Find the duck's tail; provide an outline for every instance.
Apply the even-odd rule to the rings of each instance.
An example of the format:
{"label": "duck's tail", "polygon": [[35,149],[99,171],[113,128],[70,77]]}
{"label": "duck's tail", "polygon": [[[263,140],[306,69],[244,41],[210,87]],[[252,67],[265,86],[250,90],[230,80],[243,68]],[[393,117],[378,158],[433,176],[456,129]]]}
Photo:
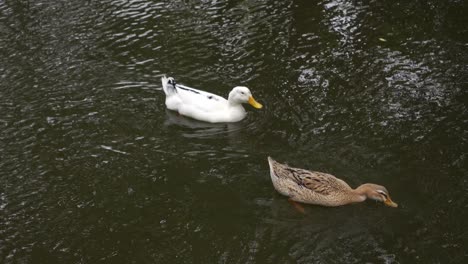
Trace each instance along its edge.
{"label": "duck's tail", "polygon": [[169,94],[177,93],[176,82],[174,78],[170,77],[163,76],[161,79],[163,89],[166,95],[171,95]]}
{"label": "duck's tail", "polygon": [[277,161],[274,160],[274,159],[269,156],[267,157],[268,159],[269,164],[271,164]]}
{"label": "duck's tail", "polygon": [[270,174],[272,177],[273,179],[273,176],[277,177],[275,171],[275,167],[276,167],[278,163],[273,159],[269,156],[268,157],[268,161],[270,170]]}

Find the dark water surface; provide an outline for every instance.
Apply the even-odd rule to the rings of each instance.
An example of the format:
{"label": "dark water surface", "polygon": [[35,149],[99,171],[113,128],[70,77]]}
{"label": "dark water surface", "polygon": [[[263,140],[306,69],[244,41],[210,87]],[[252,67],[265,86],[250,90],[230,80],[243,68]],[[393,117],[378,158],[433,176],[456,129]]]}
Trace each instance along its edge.
{"label": "dark water surface", "polygon": [[[192,1],[106,0],[100,1],[0,0],[0,263],[405,263],[468,263],[468,95],[468,2],[460,0],[440,1],[353,1],[349,0],[299,1]],[[392,209],[371,201],[341,208],[306,207],[306,215],[299,213],[272,188],[266,159],[268,155],[294,166],[334,173],[353,186],[366,182],[378,183],[387,187],[400,208]],[[164,74],[172,75],[181,83],[226,96],[233,86],[246,84],[265,107],[261,111],[248,107],[248,117],[240,123],[211,125],[193,121],[166,111],[159,78]]]}

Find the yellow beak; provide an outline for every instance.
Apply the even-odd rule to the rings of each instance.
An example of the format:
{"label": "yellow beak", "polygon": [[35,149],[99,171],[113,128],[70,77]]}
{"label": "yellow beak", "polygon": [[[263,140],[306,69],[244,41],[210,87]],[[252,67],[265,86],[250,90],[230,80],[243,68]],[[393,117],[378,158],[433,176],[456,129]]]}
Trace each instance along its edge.
{"label": "yellow beak", "polygon": [[396,208],[397,206],[398,208],[398,204],[394,202],[389,198],[387,198],[384,202],[385,205]]}
{"label": "yellow beak", "polygon": [[251,97],[250,95],[248,103],[254,107],[254,108],[261,109],[263,106],[254,99],[252,95]]}

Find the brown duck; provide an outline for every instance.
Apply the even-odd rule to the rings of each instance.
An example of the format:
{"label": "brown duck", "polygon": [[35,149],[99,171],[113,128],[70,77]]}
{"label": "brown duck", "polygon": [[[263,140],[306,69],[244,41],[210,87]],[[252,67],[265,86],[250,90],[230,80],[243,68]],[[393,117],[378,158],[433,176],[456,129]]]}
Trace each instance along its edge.
{"label": "brown duck", "polygon": [[397,207],[398,205],[392,201],[386,188],[377,184],[365,183],[353,190],[346,182],[332,175],[320,172],[310,171],[303,169],[290,167],[280,163],[268,157],[270,169],[270,175],[275,189],[280,193],[288,197],[290,201],[325,206],[338,206],[365,201],[368,198],[382,202],[386,205],[392,207]]}

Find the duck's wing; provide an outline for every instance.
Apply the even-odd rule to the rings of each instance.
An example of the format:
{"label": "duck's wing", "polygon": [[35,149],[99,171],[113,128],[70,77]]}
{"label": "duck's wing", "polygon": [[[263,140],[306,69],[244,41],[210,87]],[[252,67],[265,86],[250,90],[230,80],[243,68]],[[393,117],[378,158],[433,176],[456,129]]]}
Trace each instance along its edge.
{"label": "duck's wing", "polygon": [[274,170],[274,176],[282,178],[287,179],[295,183],[299,187],[304,187],[314,192],[324,195],[328,195],[335,191],[351,189],[351,187],[343,181],[330,174],[325,173],[306,170],[305,169],[295,168],[280,163],[273,160],[274,159],[268,158],[271,165],[271,169]]}
{"label": "duck's wing", "polygon": [[222,108],[226,106],[227,100],[221,96],[193,88],[184,85],[176,84],[175,86],[177,91],[177,95],[180,99],[184,105],[190,105],[199,109],[203,111],[211,111],[216,110]]}
{"label": "duck's wing", "polygon": [[289,173],[291,179],[295,181],[298,185],[303,186],[317,193],[324,195],[328,195],[335,191],[342,190],[345,188],[350,188],[347,184],[332,175],[320,172],[306,170],[297,168],[287,167],[286,169]]}

